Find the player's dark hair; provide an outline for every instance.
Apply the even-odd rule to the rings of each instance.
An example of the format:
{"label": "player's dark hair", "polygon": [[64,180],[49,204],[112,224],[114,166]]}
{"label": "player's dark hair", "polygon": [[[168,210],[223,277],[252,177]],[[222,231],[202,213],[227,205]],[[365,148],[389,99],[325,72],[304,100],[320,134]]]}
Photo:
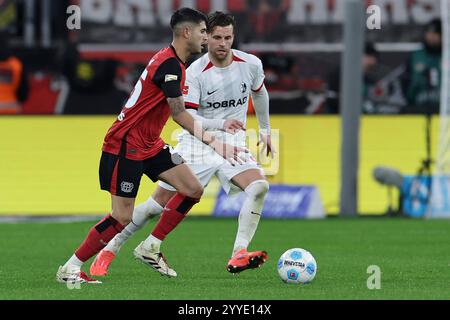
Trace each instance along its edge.
{"label": "player's dark hair", "polygon": [[197,10],[185,7],[174,12],[171,18],[170,25],[172,30],[179,24],[185,22],[190,22],[200,24],[203,20],[207,25],[207,19],[206,15],[201,12]]}
{"label": "player's dark hair", "polygon": [[230,14],[217,11],[208,15],[208,24],[207,22],[208,28],[208,32],[210,33],[217,26],[224,27],[231,25],[233,26],[233,30],[235,29],[236,25],[234,17]]}

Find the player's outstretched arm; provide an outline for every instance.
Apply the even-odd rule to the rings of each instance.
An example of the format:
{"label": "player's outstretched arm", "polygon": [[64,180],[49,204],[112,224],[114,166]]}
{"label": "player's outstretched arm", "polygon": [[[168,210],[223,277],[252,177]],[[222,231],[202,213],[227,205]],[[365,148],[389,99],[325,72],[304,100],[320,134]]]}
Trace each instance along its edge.
{"label": "player's outstretched arm", "polygon": [[244,162],[238,156],[238,152],[248,152],[247,149],[229,145],[215,139],[215,137],[209,133],[203,130],[201,124],[194,119],[186,110],[184,104],[184,100],[182,96],[175,98],[166,98],[171,109],[171,114],[174,121],[184,128],[190,133],[204,143],[212,147],[215,151],[232,164]]}
{"label": "player's outstretched arm", "polygon": [[263,84],[261,89],[256,92],[252,91],[252,100],[253,98],[255,112],[257,117],[260,131],[260,139],[258,145],[263,142],[263,149],[260,151],[263,152],[266,148],[266,156],[269,156],[270,153],[273,158],[275,152],[271,142],[270,128],[269,109],[269,96],[267,90]]}

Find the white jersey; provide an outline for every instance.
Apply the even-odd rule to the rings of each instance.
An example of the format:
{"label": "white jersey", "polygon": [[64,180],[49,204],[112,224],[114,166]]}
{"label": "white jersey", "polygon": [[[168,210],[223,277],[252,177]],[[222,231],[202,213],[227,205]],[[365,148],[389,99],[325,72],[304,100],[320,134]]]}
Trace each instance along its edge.
{"label": "white jersey", "polygon": [[[186,71],[186,77],[184,95],[186,107],[197,109],[198,115],[208,119],[236,119],[242,122],[246,125],[248,107],[251,91],[258,92],[263,86],[265,76],[262,65],[261,60],[255,56],[241,51],[232,49],[233,60],[231,64],[224,68],[215,67],[210,60],[207,53],[193,63]],[[225,137],[230,135],[222,131],[215,131],[214,135],[222,140],[229,140]],[[180,137],[180,142],[195,138],[186,131]],[[241,140],[245,141],[245,133],[241,131],[237,135]]]}
{"label": "white jersey", "polygon": [[[256,56],[232,49],[233,57],[233,62],[225,68],[214,67],[207,54],[195,61],[186,71],[186,78],[184,92],[184,99],[187,108],[195,108],[201,117],[211,119],[237,119],[245,124],[251,90],[256,92],[262,89],[264,80],[264,74],[261,62]],[[184,130],[174,151],[182,156],[199,180],[202,186],[206,187],[214,175],[218,178],[225,191],[230,194],[243,191],[232,183],[233,177],[247,170],[257,169],[264,173],[250,153],[241,152],[239,156],[245,163],[233,166],[211,148]],[[214,131],[209,130],[214,136],[226,143],[243,147],[246,143],[246,136],[243,130],[233,135],[217,129]],[[175,191],[176,189],[161,180],[158,184],[165,189]]]}

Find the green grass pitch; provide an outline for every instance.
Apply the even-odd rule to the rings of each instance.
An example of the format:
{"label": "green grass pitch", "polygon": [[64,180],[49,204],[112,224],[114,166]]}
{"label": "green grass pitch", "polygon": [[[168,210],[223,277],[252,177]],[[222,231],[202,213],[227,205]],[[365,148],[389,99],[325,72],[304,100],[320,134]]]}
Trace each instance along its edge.
{"label": "green grass pitch", "polygon": [[[110,272],[101,285],[82,285],[80,289],[70,289],[55,281],[55,274],[59,265],[64,263],[80,243],[93,223],[89,222],[67,223],[36,223],[0,224],[0,299],[135,299],[240,300],[371,299],[450,299],[450,221],[442,220],[429,221],[387,218],[372,218],[350,219],[332,218],[318,221],[262,219],[250,249],[266,249],[270,259],[259,269],[246,271],[238,275],[229,274],[225,267],[232,249],[238,219],[188,218],[164,241],[163,250],[170,264],[179,273],[177,278],[164,278],[132,257],[132,249],[145,237],[156,221],[152,221],[127,242],[110,268]],[[309,285],[290,285],[282,283],[276,271],[277,260],[285,250],[294,247],[302,247],[312,252],[318,262],[318,271],[315,280]],[[381,290],[368,290],[367,285],[367,267],[375,264],[381,268]],[[88,272],[90,260],[83,269]]]}

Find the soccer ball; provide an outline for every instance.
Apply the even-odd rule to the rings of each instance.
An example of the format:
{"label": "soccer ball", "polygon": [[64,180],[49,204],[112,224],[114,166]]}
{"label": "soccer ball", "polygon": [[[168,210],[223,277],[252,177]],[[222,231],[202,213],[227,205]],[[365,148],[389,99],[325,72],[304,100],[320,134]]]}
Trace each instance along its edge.
{"label": "soccer ball", "polygon": [[306,284],[311,282],[314,278],[316,274],[317,270],[317,264],[314,258],[311,253],[301,248],[294,248],[286,251],[280,258],[277,266],[278,272],[282,280],[286,283],[293,283]]}

